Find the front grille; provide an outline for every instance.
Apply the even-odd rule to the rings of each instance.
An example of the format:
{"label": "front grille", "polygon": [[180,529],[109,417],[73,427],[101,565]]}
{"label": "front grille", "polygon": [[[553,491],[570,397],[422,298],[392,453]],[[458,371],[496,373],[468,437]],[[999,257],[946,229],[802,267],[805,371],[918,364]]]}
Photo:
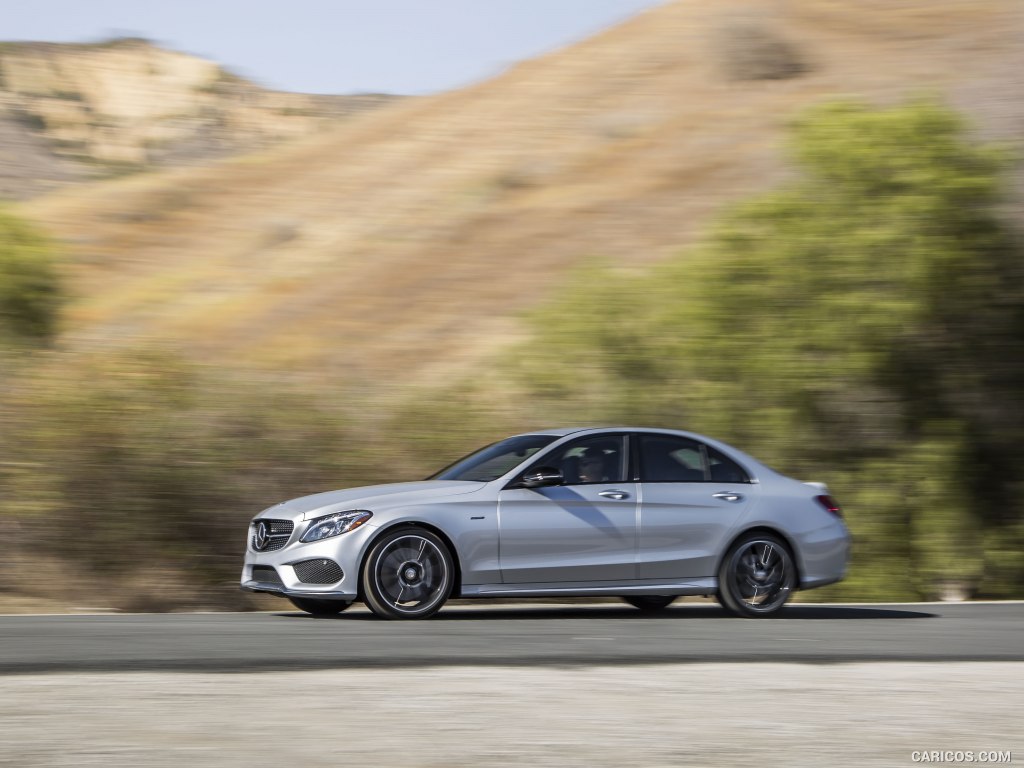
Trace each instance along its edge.
{"label": "front grille", "polygon": [[[265,519],[258,519],[253,522],[252,530],[251,545],[255,551],[269,552],[283,548],[289,541],[295,524],[289,520]],[[260,523],[266,524],[268,531],[268,542],[262,550],[257,547],[257,530]]]}
{"label": "front grille", "polygon": [[284,586],[282,580],[274,567],[262,565],[258,565],[252,567],[252,579],[257,582],[280,586]]}
{"label": "front grille", "polygon": [[333,584],[343,579],[343,571],[333,560],[318,558],[299,562],[292,565],[299,580],[304,583],[313,584]]}

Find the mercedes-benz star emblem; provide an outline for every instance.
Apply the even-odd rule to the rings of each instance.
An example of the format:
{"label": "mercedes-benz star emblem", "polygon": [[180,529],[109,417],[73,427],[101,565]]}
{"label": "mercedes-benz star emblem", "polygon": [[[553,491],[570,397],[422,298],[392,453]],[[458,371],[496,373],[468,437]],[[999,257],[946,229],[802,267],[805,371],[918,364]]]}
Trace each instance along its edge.
{"label": "mercedes-benz star emblem", "polygon": [[257,551],[263,551],[268,544],[270,539],[268,527],[267,527],[266,523],[261,521],[257,524],[254,540],[254,546]]}

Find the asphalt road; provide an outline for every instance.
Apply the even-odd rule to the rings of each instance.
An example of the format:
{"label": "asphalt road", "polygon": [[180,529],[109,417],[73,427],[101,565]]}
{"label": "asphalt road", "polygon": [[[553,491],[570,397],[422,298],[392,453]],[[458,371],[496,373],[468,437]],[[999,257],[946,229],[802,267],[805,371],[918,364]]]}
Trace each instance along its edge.
{"label": "asphalt road", "polygon": [[709,662],[993,661],[1024,661],[1024,603],[851,606],[797,605],[786,607],[778,619],[745,620],[726,617],[716,605],[681,604],[656,615],[645,615],[626,605],[546,606],[452,606],[428,622],[386,622],[359,608],[325,620],[294,612],[234,614],[152,614],[68,616],[0,616],[0,673],[160,670],[233,672],[371,667],[474,665],[570,666],[574,665]]}

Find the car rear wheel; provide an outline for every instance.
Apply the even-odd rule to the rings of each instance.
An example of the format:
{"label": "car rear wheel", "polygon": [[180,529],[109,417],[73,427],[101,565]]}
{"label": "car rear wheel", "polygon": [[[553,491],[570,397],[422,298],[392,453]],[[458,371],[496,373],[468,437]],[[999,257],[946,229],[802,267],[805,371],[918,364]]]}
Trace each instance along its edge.
{"label": "car rear wheel", "polygon": [[308,598],[288,597],[289,601],[298,609],[314,616],[329,616],[336,615],[350,607],[351,602],[338,600]]}
{"label": "car rear wheel", "polygon": [[675,596],[638,595],[632,596],[624,596],[622,600],[644,612],[655,612],[660,611],[666,608],[676,599]]}
{"label": "car rear wheel", "polygon": [[784,542],[771,534],[752,534],[743,537],[732,546],[720,566],[718,577],[719,588],[718,600],[726,609],[739,616],[760,618],[772,615],[779,611],[789,598],[796,584],[796,572],[792,557]]}
{"label": "car rear wheel", "polygon": [[373,545],[364,563],[362,574],[363,597],[368,607],[378,616],[389,619],[420,619],[430,617],[440,610],[452,592],[454,567],[452,557],[445,543],[433,533],[416,527],[407,527],[388,533]]}

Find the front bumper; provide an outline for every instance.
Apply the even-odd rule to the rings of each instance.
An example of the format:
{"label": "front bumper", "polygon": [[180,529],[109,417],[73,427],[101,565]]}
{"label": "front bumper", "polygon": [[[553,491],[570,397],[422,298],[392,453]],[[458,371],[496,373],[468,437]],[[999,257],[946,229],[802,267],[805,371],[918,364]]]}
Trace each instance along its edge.
{"label": "front bumper", "polygon": [[[239,587],[245,591],[297,597],[345,600],[357,600],[359,590],[359,572],[363,554],[375,532],[375,526],[367,524],[347,533],[332,538],[306,544],[298,541],[308,524],[296,520],[295,528],[285,547],[269,552],[258,552],[252,546],[252,525],[247,537],[245,558]],[[317,571],[316,582],[324,581],[323,573],[331,573],[332,567],[324,568],[310,567],[310,561],[327,561],[340,569],[340,577],[327,583],[310,583],[309,570]]]}

